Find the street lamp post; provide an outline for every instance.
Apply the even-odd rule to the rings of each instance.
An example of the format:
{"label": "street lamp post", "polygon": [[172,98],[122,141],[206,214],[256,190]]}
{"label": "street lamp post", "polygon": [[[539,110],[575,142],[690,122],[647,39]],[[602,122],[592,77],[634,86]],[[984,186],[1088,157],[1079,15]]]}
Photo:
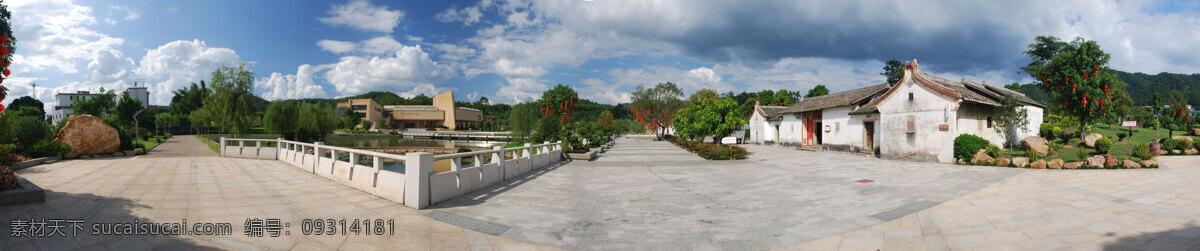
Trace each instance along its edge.
{"label": "street lamp post", "polygon": [[135,120],[135,129],[134,127],[135,133],[135,141],[136,143],[140,143],[140,134],[139,136],[140,131],[139,129],[137,117],[144,109],[142,109],[138,111],[133,115],[133,119]]}

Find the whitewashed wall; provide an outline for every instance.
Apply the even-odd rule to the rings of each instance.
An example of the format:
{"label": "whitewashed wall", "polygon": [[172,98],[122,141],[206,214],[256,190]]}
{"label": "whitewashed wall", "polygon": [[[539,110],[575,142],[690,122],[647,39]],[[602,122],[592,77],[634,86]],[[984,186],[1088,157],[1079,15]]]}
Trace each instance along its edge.
{"label": "whitewashed wall", "polygon": [[[949,163],[953,163],[953,138],[958,135],[955,116],[958,108],[956,101],[938,95],[911,79],[910,73],[905,76],[904,83],[893,88],[897,88],[892,95],[886,97],[878,106],[881,116],[879,126],[879,141],[882,158]],[[907,122],[909,118],[915,119],[915,133],[907,134]],[[938,130],[940,124],[947,124],[950,128],[946,131]],[[909,101],[907,93],[913,93],[914,98]]]}
{"label": "whitewashed wall", "polygon": [[800,146],[802,139],[805,126],[801,119],[797,118],[798,114],[784,114],[780,122],[780,140],[782,144],[790,146]]}

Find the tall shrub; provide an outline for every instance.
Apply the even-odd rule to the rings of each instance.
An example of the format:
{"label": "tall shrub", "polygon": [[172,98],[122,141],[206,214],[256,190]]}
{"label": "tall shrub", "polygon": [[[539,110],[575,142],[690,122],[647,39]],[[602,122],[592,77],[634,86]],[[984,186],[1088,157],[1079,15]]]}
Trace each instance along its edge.
{"label": "tall shrub", "polygon": [[985,149],[990,145],[990,142],[978,136],[967,134],[961,134],[954,139],[954,158],[961,160],[970,160],[976,152],[981,149]]}

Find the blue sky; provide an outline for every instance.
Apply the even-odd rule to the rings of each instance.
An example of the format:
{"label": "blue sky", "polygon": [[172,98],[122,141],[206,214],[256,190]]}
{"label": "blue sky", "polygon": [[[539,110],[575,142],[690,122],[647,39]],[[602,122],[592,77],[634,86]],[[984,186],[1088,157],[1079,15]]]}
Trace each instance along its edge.
{"label": "blue sky", "polygon": [[638,86],[675,81],[688,93],[704,88],[735,92],[768,89],[807,90],[820,83],[841,91],[884,82],[878,73],[884,59],[919,60],[925,72],[951,79],[963,78],[997,84],[1031,81],[1018,71],[1029,60],[1020,53],[1037,34],[1068,38],[1079,36],[1098,41],[1113,57],[1110,66],[1126,71],[1200,73],[1200,54],[1194,53],[1194,44],[1200,41],[1198,6],[1194,1],[902,1],[867,3],[852,1],[539,1],[391,1],[367,0],[305,1],[104,1],[40,0],[36,1],[9,1],[18,48],[12,65],[13,75],[6,81],[11,97],[31,95],[53,106],[53,93],[129,87],[135,82],[150,85],[153,105],[167,105],[171,91],[204,79],[218,66],[247,63],[257,76],[257,94],[269,99],[349,96],[371,91],[388,91],[407,96],[454,90],[459,100],[472,101],[484,96],[502,104],[534,99],[556,83],[570,84],[585,98],[604,103],[629,102],[629,92]]}

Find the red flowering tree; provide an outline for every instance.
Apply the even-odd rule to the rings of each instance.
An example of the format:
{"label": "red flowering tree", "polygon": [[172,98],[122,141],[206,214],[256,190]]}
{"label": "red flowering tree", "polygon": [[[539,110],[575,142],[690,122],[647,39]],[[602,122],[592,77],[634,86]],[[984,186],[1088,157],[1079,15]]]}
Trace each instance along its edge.
{"label": "red flowering tree", "polygon": [[[7,9],[7,5],[0,3],[0,69],[2,69],[2,77],[0,77],[0,83],[7,79],[10,74],[9,66],[12,59],[12,55],[15,51],[16,40],[12,35],[12,27],[10,24],[11,12]],[[8,89],[6,86],[0,85],[0,103],[6,98]],[[4,111],[4,106],[0,104],[0,111]]]}
{"label": "red flowering tree", "polygon": [[533,136],[534,142],[563,140],[568,142],[572,142],[573,137],[568,137],[570,132],[564,133],[564,127],[570,125],[572,109],[578,101],[578,95],[576,91],[568,86],[560,84],[555,87],[543,93],[541,99],[537,102],[541,107],[542,118],[539,121]]}
{"label": "red flowering tree", "polygon": [[673,83],[661,83],[651,88],[646,88],[640,85],[631,93],[632,99],[631,110],[634,120],[653,131],[660,140],[667,133],[667,129],[672,127],[674,113],[683,106],[683,92]]}
{"label": "red flowering tree", "polygon": [[1034,44],[1029,45],[1029,50],[1025,51],[1034,61],[1022,69],[1042,82],[1042,88],[1052,96],[1052,103],[1046,106],[1053,106],[1059,114],[1075,117],[1080,123],[1080,138],[1086,137],[1087,126],[1101,119],[1114,108],[1114,87],[1124,87],[1107,67],[1110,55],[1101,50],[1099,45],[1094,41],[1087,41],[1079,37],[1069,43],[1063,42],[1053,37],[1038,36]]}
{"label": "red flowering tree", "polygon": [[1171,100],[1166,114],[1161,116],[1162,121],[1166,124],[1169,132],[1168,137],[1173,136],[1173,132],[1177,130],[1187,131],[1189,126],[1193,123],[1188,107],[1187,100],[1183,93],[1177,90],[1173,90],[1170,92]]}

